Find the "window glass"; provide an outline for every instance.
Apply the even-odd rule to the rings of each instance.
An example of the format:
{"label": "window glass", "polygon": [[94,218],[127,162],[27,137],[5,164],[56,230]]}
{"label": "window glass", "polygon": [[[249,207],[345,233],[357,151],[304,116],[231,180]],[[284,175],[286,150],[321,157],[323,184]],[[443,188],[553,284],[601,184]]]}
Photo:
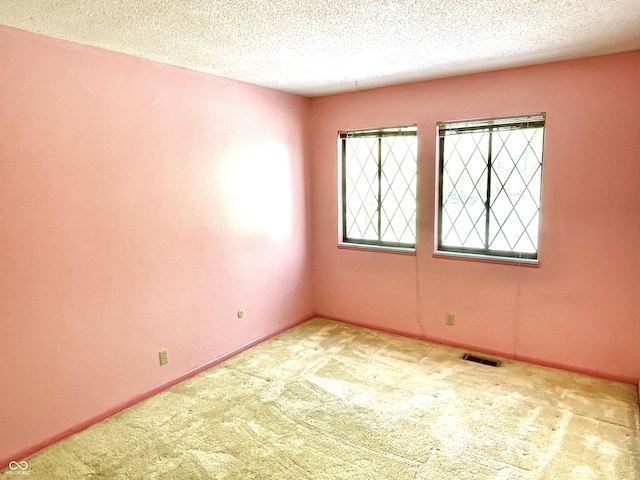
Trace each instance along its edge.
{"label": "window glass", "polygon": [[539,230],[544,123],[544,114],[528,116],[458,122],[442,122],[438,124],[439,144],[438,251],[537,259]]}
{"label": "window glass", "polygon": [[342,242],[348,243],[415,248],[416,227],[417,126],[341,132],[339,136],[342,159]]}

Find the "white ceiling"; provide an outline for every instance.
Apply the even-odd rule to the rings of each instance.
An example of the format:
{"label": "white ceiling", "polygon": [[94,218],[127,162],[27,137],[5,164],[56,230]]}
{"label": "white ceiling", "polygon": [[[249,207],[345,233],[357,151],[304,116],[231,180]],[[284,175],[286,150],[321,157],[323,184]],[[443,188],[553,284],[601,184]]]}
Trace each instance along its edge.
{"label": "white ceiling", "polygon": [[55,37],[308,96],[316,96],[411,81],[616,52],[640,49],[640,0],[273,0],[0,0],[0,24],[6,25]]}

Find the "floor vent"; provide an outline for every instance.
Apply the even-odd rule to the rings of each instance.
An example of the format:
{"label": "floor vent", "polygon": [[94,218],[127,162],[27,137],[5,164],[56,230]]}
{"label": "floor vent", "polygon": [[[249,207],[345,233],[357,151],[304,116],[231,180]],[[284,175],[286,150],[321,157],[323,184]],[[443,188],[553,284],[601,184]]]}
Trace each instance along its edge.
{"label": "floor vent", "polygon": [[498,367],[501,363],[498,361],[473,355],[467,353],[463,355],[463,360],[465,360],[470,361],[494,367]]}

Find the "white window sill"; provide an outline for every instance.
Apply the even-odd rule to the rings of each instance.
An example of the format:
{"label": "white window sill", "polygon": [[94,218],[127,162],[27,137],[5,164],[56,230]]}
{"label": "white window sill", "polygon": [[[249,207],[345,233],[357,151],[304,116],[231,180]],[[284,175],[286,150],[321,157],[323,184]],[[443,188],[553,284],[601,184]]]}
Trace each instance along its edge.
{"label": "white window sill", "polygon": [[539,267],[539,260],[535,259],[504,257],[478,254],[460,253],[454,252],[434,251],[432,256],[435,258],[449,259],[467,261],[490,263],[509,265],[532,267],[536,268]]}
{"label": "white window sill", "polygon": [[351,243],[339,242],[337,246],[339,249],[354,250],[385,253],[404,255],[410,255],[415,256],[415,248],[394,247],[375,245],[357,244]]}

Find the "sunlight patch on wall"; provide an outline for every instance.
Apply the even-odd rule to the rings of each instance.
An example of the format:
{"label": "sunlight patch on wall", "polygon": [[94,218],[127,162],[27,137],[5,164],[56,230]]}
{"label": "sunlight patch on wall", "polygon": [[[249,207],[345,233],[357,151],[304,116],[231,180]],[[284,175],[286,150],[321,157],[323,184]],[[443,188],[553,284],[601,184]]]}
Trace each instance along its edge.
{"label": "sunlight patch on wall", "polygon": [[287,237],[291,234],[292,202],[292,186],[289,151],[283,144],[257,147],[243,147],[233,155],[233,163],[229,180],[225,187],[233,212],[234,222],[241,231],[246,234],[265,235],[279,237]]}

